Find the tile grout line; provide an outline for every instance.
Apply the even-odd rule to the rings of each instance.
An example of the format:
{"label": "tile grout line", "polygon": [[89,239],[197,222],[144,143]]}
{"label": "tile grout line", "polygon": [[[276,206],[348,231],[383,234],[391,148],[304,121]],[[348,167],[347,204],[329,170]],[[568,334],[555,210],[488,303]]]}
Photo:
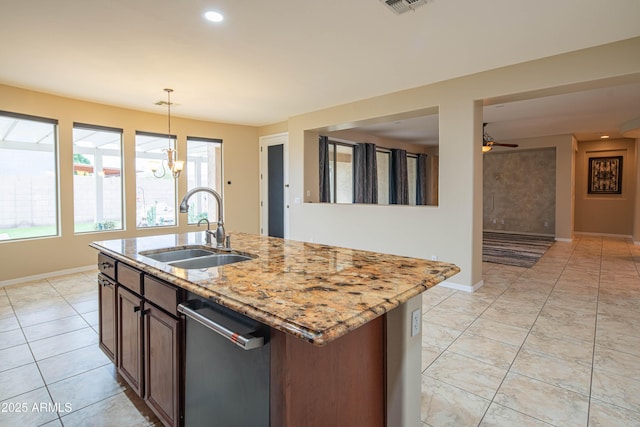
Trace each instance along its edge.
{"label": "tile grout line", "polygon": [[[463,335],[487,310],[503,295],[511,288],[515,282],[522,278],[522,276],[531,268],[526,268],[517,275],[514,279],[510,281],[510,284],[495,297],[494,301],[489,304],[481,313],[477,315],[475,319],[472,323],[462,330],[462,333],[448,345],[445,349],[441,351],[437,358],[428,365],[422,372],[423,373],[434,363]],[[494,402],[494,399],[498,392],[511,368],[513,361],[512,361],[503,378],[501,382],[498,386],[493,396],[490,400],[476,394],[468,391],[460,387],[453,384],[449,384],[448,382],[429,376],[450,386],[461,390],[479,397],[485,400],[489,400],[489,405],[487,407],[478,423],[478,427],[481,424],[489,409]],[[529,332],[527,334],[514,358],[514,361],[527,338],[533,326],[533,323],[530,329],[529,327]],[[448,299],[452,296],[462,291],[456,291],[450,295],[434,306],[435,307]],[[459,355],[464,357],[468,357],[471,359],[478,360],[471,357],[459,354]],[[523,414],[536,419],[538,419],[527,414]],[[508,326],[513,326],[511,325],[504,324]],[[496,323],[502,323],[501,321]],[[541,307],[540,311],[543,309]],[[440,326],[445,326],[444,324]],[[504,406],[503,404],[499,406]],[[452,352],[456,354],[458,353]],[[428,374],[424,374],[428,376]],[[565,266],[566,269],[566,263]]]}
{"label": "tile grout line", "polygon": [[587,411],[587,427],[589,426],[590,422],[591,409],[592,397],[593,383],[593,379],[595,364],[595,356],[597,335],[598,315],[599,302],[601,281],[602,277],[602,271],[604,251],[604,239],[601,240],[600,255],[600,259],[598,279],[598,291],[596,295],[596,309],[594,327],[594,335],[592,349],[591,367],[591,371],[589,389],[589,395]]}
{"label": "tile grout line", "polygon": [[[32,364],[33,363],[37,369],[45,389],[48,395],[51,402],[55,404],[53,397],[49,389],[46,381],[38,364],[34,353],[24,331],[22,324],[16,312],[12,301],[5,289],[6,294],[15,316],[19,326],[21,332],[25,340],[25,342],[33,360]],[[56,409],[56,416],[58,421],[62,423],[60,415]],[[39,387],[36,389],[30,390],[22,394],[28,393],[38,389]],[[55,419],[48,421],[49,422],[55,421]],[[51,285],[47,279],[47,283],[51,286]]]}
{"label": "tile grout line", "polygon": [[[545,423],[547,423],[529,414],[524,413],[495,402],[495,399],[506,378],[510,373],[514,363],[524,346],[544,307],[548,301],[562,275],[566,269],[570,260],[573,256],[578,245],[576,244],[573,248],[570,255],[565,263],[561,273],[559,275],[541,307],[534,321],[528,331],[506,372],[505,375],[496,389],[495,393],[491,399],[489,407],[494,403],[532,418]],[[480,426],[486,415],[489,409],[488,407],[477,425]],[[508,289],[514,284],[512,283],[507,289]],[[521,274],[518,278],[522,276]]]}

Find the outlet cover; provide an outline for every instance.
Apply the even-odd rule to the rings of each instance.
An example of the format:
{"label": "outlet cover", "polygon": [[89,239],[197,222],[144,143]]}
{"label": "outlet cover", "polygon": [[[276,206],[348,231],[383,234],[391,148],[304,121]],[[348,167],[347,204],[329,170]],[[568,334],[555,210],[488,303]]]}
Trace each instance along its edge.
{"label": "outlet cover", "polygon": [[421,309],[415,309],[411,314],[411,335],[412,337],[417,335],[420,333],[421,321]]}

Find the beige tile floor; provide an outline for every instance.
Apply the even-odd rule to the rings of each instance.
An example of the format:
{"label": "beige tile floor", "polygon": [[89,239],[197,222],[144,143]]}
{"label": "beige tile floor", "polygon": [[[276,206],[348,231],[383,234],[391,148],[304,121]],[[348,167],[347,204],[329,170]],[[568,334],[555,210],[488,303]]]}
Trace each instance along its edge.
{"label": "beige tile floor", "polygon": [[96,272],[88,272],[0,288],[0,426],[22,427],[41,426],[148,426],[161,425],[157,419],[118,376],[112,364],[103,354],[97,344],[98,305]]}
{"label": "beige tile floor", "polygon": [[423,299],[422,421],[424,427],[464,426],[582,426],[627,427],[640,425],[640,248],[623,239],[577,236],[572,243],[557,242],[534,267],[529,269],[485,263],[483,272],[484,286],[472,294],[437,287],[425,293]]}
{"label": "beige tile floor", "polygon": [[[557,242],[533,268],[528,269],[491,264],[484,264],[484,287],[472,294],[436,287],[424,294],[422,400],[423,427],[506,426],[640,426],[640,248],[623,239],[578,237],[571,243]],[[97,347],[97,288],[94,271],[0,288],[0,426],[159,426],[158,421],[117,375],[112,365]]]}

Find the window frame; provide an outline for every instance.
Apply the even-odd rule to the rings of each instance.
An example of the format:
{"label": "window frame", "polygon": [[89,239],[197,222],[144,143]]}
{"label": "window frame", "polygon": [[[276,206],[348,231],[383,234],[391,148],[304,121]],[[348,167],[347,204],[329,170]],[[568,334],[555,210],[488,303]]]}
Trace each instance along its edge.
{"label": "window frame", "polygon": [[[138,176],[137,171],[135,177],[136,199],[135,213],[136,217],[135,228],[138,230],[153,229],[168,227],[174,227],[178,226],[178,190],[177,179],[173,178],[169,170],[164,171],[168,175],[167,179],[171,179],[173,182],[173,196],[172,200],[173,206],[173,223],[157,225],[140,226],[138,220],[138,203],[137,199],[139,186],[138,183]],[[168,140],[170,147],[177,152],[177,136],[178,135],[135,130],[134,149],[134,162],[137,170],[138,150],[138,136],[159,138]],[[160,162],[164,162],[165,155],[159,156]],[[164,153],[166,150],[162,148],[161,152]],[[162,178],[154,177],[157,179],[164,179]],[[153,174],[155,177],[155,172]]]}
{"label": "window frame", "polygon": [[[110,229],[106,228],[90,231],[76,231],[76,221],[75,186],[74,189],[74,234],[81,234],[111,231],[122,231],[126,230],[125,209],[125,195],[124,162],[124,129],[120,128],[76,122],[73,122],[72,133],[77,129],[115,133],[120,134],[119,151],[119,156],[120,160],[119,164],[121,180],[120,181],[120,228],[116,228]],[[75,136],[72,143],[72,154],[75,158],[76,151],[75,142]],[[97,170],[94,170],[95,175],[99,173]]]}
{"label": "window frame", "polygon": [[[213,138],[193,136],[186,136],[186,155],[185,168],[187,175],[187,191],[197,187],[190,187],[188,178],[190,161],[189,160],[189,142],[199,142],[204,143],[219,144],[220,148],[220,157],[219,168],[220,172],[219,176],[220,182],[220,189],[210,186],[210,187],[219,193],[224,203],[224,147],[223,140],[219,138]],[[196,204],[196,200],[193,200],[193,198],[202,197],[208,197],[204,194],[199,193],[199,194],[194,195],[189,205]],[[192,223],[189,219],[189,213],[191,213],[191,209],[190,207],[187,217],[187,225],[196,225],[198,221],[195,219]]]}
{"label": "window frame", "polygon": [[[328,146],[331,175],[330,200],[328,203],[332,203],[337,204],[336,200],[337,190],[337,146],[344,146],[352,148],[352,159],[353,157],[353,147],[355,147],[356,143],[334,139],[330,137],[327,142]],[[383,146],[376,146],[376,157],[382,153],[386,154],[388,159],[388,165],[389,175],[386,183],[387,187],[387,195],[390,191],[391,181],[391,149]],[[409,203],[401,206],[417,206],[417,198],[410,199]],[[417,159],[420,153],[407,152],[407,157]],[[417,173],[416,175],[416,182],[413,183],[413,187],[417,189]],[[382,204],[378,202],[378,204],[383,206],[390,205],[389,203]],[[353,187],[354,185],[352,181],[352,195],[354,190]],[[380,195],[380,186],[378,189],[378,195]],[[377,184],[380,185],[380,179]],[[427,205],[419,205],[423,207]],[[417,170],[417,163],[416,165],[416,172]]]}
{"label": "window frame", "polygon": [[[337,174],[338,170],[337,166],[338,150],[338,146],[344,147],[348,147],[351,151],[351,165],[353,170],[354,144],[333,140],[329,140],[327,143],[329,152],[333,154],[329,159],[330,164],[331,176],[330,178],[332,183],[330,187],[330,203],[337,204],[337,188],[338,176]],[[351,193],[353,198],[353,180],[351,180]],[[339,202],[342,203],[353,203],[352,202]],[[333,149],[330,147],[333,146]]]}
{"label": "window frame", "polygon": [[[52,130],[51,134],[53,139],[51,152],[53,155],[53,170],[54,182],[53,184],[55,205],[54,212],[55,219],[54,224],[55,233],[49,234],[11,238],[0,240],[0,243],[9,242],[13,242],[29,240],[61,237],[62,228],[61,219],[60,186],[60,154],[59,131],[59,120],[51,118],[20,113],[12,112],[4,110],[0,110],[0,117],[52,125]],[[17,148],[16,150],[23,151],[27,150]]]}

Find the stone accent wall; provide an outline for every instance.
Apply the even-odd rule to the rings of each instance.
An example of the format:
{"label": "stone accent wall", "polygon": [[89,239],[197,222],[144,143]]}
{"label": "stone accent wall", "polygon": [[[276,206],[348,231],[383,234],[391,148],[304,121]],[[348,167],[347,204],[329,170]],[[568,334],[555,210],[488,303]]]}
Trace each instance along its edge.
{"label": "stone accent wall", "polygon": [[483,230],[548,235],[555,235],[556,163],[555,147],[546,149],[499,151],[483,154]]}

